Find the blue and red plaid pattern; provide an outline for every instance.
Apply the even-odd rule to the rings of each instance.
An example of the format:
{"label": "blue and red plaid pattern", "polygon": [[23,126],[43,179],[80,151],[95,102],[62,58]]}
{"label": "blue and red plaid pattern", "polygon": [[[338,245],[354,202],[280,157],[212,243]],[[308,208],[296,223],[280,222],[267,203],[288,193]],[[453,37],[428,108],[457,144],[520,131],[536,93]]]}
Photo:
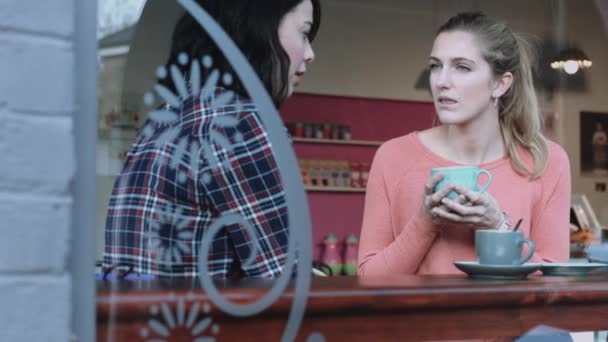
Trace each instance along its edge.
{"label": "blue and red plaid pattern", "polygon": [[[218,106],[214,101],[225,91],[219,90],[212,96],[203,100],[192,97],[182,101],[180,109],[166,106],[176,114],[177,119],[172,121],[155,121],[149,118],[140,132],[128,155],[123,169],[116,181],[110,198],[105,235],[104,267],[120,264],[133,265],[135,272],[171,276],[198,277],[197,261],[202,239],[212,239],[208,263],[211,276],[228,277],[236,274],[248,277],[273,277],[281,274],[287,253],[288,237],[288,221],[286,200],[271,145],[253,104],[242,99]],[[249,222],[256,232],[256,237],[249,236],[242,225],[234,224],[223,227],[215,237],[205,236],[206,231],[223,212],[237,214]],[[246,267],[242,264],[252,253],[252,238],[256,239],[260,250],[253,264]]]}

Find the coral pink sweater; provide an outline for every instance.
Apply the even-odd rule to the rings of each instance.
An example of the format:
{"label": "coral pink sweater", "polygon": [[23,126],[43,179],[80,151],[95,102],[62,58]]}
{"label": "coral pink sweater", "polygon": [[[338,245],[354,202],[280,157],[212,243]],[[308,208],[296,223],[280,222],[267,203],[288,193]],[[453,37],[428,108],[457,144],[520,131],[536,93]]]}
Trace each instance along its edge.
{"label": "coral pink sweater", "polygon": [[[462,274],[453,264],[454,261],[475,261],[474,229],[452,226],[438,227],[431,225],[421,210],[424,184],[429,180],[431,168],[461,165],[440,157],[424,146],[415,132],[383,143],[375,155],[368,182],[359,251],[359,275],[417,274]],[[504,212],[515,222],[523,217],[520,230],[536,244],[536,251],[530,262],[556,262],[567,261],[569,256],[569,223],[571,192],[570,165],[567,155],[560,146],[549,141],[549,158],[546,170],[542,177],[531,180],[516,173],[507,157],[478,166],[491,171],[493,181],[487,190],[497,201]],[[526,165],[532,165],[532,158],[522,150],[520,154]]]}

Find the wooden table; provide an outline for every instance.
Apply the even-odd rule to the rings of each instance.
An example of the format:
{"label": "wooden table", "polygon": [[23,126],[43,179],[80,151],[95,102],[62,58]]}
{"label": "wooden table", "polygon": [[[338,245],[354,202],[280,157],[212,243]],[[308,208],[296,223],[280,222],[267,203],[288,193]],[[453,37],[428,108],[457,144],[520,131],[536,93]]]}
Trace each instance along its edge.
{"label": "wooden table", "polygon": [[[540,324],[548,325],[571,331],[608,330],[608,276],[596,276],[585,278],[570,278],[533,276],[526,280],[484,280],[470,279],[463,276],[405,276],[389,278],[365,278],[347,277],[313,278],[305,315],[297,339],[304,341],[312,332],[319,332],[329,341],[405,341],[462,339],[503,336],[519,336]],[[97,295],[97,341],[185,340],[194,341],[192,333],[194,326],[198,327],[196,336],[210,336],[219,341],[279,341],[283,333],[293,301],[292,291],[288,290],[267,310],[251,318],[238,318],[224,314],[211,304],[196,280],[156,280],[149,281],[99,281]],[[259,298],[272,284],[268,281],[250,280],[218,284],[224,297],[236,303],[247,303]],[[195,307],[199,308],[196,318],[190,327],[186,326],[188,315],[193,312]],[[167,320],[163,313],[169,311],[175,328]],[[154,340],[165,327],[168,336]]]}

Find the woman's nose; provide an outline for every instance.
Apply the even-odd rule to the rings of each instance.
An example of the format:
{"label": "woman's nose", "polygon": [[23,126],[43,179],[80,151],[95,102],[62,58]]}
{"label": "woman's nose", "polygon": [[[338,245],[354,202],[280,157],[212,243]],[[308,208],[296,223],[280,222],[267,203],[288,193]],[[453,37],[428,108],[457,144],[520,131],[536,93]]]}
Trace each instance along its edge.
{"label": "woman's nose", "polygon": [[449,87],[451,84],[451,75],[450,75],[448,70],[444,69],[438,72],[436,76],[436,84],[438,87],[445,88]]}
{"label": "woman's nose", "polygon": [[309,42],[305,45],[307,45],[305,53],[304,58],[307,63],[309,63],[313,62],[315,58],[315,54],[313,49],[310,43]]}

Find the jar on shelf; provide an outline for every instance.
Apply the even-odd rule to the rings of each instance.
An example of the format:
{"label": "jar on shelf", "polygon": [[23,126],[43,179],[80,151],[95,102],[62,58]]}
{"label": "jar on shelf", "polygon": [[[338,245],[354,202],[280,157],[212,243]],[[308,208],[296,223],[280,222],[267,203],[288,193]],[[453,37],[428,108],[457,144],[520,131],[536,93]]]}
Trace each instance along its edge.
{"label": "jar on shelf", "polygon": [[351,135],[350,126],[344,125],[341,126],[341,130],[340,139],[343,140],[351,140]]}
{"label": "jar on shelf", "polygon": [[345,275],[357,275],[358,265],[358,244],[359,242],[357,236],[354,234],[350,234],[345,241],[344,265],[343,270]]}
{"label": "jar on shelf", "polygon": [[329,234],[323,242],[324,245],[322,262],[327,265],[328,265],[331,270],[333,275],[337,275],[342,274],[343,264],[338,248],[338,240],[334,234]]}
{"label": "jar on shelf", "polygon": [[334,186],[332,184],[332,173],[331,168],[332,168],[331,164],[332,160],[323,160],[320,165],[321,173],[321,184],[326,187],[330,186]]}
{"label": "jar on shelf", "polygon": [[323,124],[323,139],[331,139],[331,124],[327,123],[325,124]]}
{"label": "jar on shelf", "polygon": [[310,172],[310,165],[309,160],[299,160],[300,170],[304,185],[308,186],[312,185],[311,177]]}
{"label": "jar on shelf", "polygon": [[309,160],[309,165],[310,185],[315,186],[321,186],[322,184],[320,167],[319,162],[319,160]]}
{"label": "jar on shelf", "polygon": [[303,123],[303,137],[306,138],[314,138],[315,135],[314,130],[314,125],[311,123]]}
{"label": "jar on shelf", "polygon": [[342,139],[341,138],[341,126],[337,124],[332,124],[331,127],[331,139],[336,140]]}
{"label": "jar on shelf", "polygon": [[341,161],[335,160],[330,162],[330,168],[331,175],[330,182],[330,186],[335,187],[339,187],[342,185],[340,180],[341,176],[341,171],[340,169]]}
{"label": "jar on shelf", "polygon": [[299,122],[297,122],[293,125],[294,129],[293,136],[301,138],[304,137],[304,124]]}
{"label": "jar on shelf", "polygon": [[323,124],[314,124],[315,129],[314,130],[315,134],[314,138],[319,139],[323,139],[324,137],[323,128]]}
{"label": "jar on shelf", "polygon": [[340,184],[339,186],[347,188],[351,186],[351,173],[349,163],[349,162],[344,160],[340,162],[340,168],[339,166],[340,171],[340,175],[339,180]]}

